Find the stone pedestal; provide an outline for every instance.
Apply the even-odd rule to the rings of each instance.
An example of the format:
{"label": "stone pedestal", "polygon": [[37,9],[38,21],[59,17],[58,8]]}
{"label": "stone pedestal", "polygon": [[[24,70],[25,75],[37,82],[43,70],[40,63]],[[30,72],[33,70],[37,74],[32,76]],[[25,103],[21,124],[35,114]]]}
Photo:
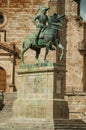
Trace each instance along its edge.
{"label": "stone pedestal", "polygon": [[64,78],[64,71],[63,67],[57,66],[58,65],[53,65],[51,66],[42,66],[26,67],[22,69],[19,70],[18,73],[19,86],[21,86],[18,89],[17,100],[14,102],[13,109],[14,116],[18,117],[22,116],[21,117],[33,119],[50,119],[50,120],[54,119],[63,118],[67,118],[68,115],[64,113],[67,111],[67,104],[64,100],[63,98],[64,82],[63,84]]}

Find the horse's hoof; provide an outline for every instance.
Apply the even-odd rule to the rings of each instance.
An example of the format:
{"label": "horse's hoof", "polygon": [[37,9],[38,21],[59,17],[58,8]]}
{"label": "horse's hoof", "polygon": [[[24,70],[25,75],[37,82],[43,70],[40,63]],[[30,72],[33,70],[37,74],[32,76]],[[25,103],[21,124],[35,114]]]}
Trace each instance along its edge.
{"label": "horse's hoof", "polygon": [[25,64],[26,63],[22,62],[21,61],[20,68],[23,68]]}
{"label": "horse's hoof", "polygon": [[44,63],[49,63],[49,61],[48,60],[44,60]]}

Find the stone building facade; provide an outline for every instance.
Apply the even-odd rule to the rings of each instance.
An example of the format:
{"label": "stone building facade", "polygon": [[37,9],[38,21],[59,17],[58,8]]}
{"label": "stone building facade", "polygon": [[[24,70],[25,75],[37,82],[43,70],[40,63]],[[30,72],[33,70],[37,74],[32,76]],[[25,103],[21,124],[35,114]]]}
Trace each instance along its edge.
{"label": "stone building facade", "polygon": [[[15,45],[17,50],[20,57],[21,57],[21,48],[23,40],[31,33],[35,33],[33,32],[37,30],[35,26],[32,22],[31,20],[34,16],[39,3],[40,5],[42,2],[42,4],[46,6],[50,6],[50,11],[49,9],[48,15],[51,15],[52,13],[65,14],[64,26],[62,28],[59,32],[60,36],[60,39],[65,48],[65,54],[64,58],[62,62],[64,64],[66,71],[64,85],[65,90],[64,91],[64,98],[67,102],[68,100],[69,114],[69,118],[81,118],[85,115],[86,109],[85,98],[86,100],[86,92],[85,94],[86,88],[86,84],[85,86],[86,81],[85,77],[86,77],[86,68],[85,43],[85,25],[84,21],[80,18],[80,0],[48,0],[44,1],[40,0],[1,0],[0,3],[0,44],[7,46],[8,48],[11,47],[11,49],[15,43]],[[11,85],[13,81],[12,82],[13,72],[13,55],[9,56],[4,56],[0,55],[0,89],[2,89],[6,92],[10,92],[14,90],[13,89]],[[34,56],[35,55],[34,51],[30,50],[29,49],[25,55],[25,63],[28,64],[33,63],[37,63]],[[57,51],[49,52],[48,57],[49,61],[58,62],[58,54],[59,56],[58,49]],[[18,90],[17,72],[16,74],[16,70],[20,67],[21,61],[20,59],[16,59],[15,72],[15,85]],[[43,60],[44,52],[45,50],[43,49],[40,56]],[[7,51],[0,48],[0,53],[4,53]]]}

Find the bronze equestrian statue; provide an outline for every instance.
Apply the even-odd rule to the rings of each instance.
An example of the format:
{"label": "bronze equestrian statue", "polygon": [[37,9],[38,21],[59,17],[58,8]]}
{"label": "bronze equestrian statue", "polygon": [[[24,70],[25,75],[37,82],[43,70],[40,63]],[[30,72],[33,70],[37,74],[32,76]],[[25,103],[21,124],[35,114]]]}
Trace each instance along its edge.
{"label": "bronze equestrian statue", "polygon": [[[30,48],[36,52],[36,56],[35,56],[38,61],[40,61],[39,58],[40,52],[42,48],[45,48],[45,51],[44,62],[48,62],[47,59],[46,60],[49,50],[55,50],[55,47],[61,49],[61,53],[60,60],[62,60],[64,52],[64,48],[62,44],[60,43],[58,33],[59,27],[62,26],[62,22],[63,22],[64,15],[61,15],[61,16],[55,13],[49,17],[48,20],[48,24],[46,25],[45,23],[47,22],[44,22],[44,25],[40,27],[40,28],[37,34],[36,33],[32,34],[29,34],[29,35],[23,43],[22,46],[22,50],[21,54],[22,54],[21,56],[22,64],[24,64],[24,53]],[[44,11],[45,12],[49,9],[48,8],[44,8],[43,10],[44,12],[42,13],[44,13],[43,16],[45,15]],[[34,20],[33,18],[33,22],[35,22],[36,18],[39,18],[37,17],[36,16]],[[41,17],[42,19],[40,20],[43,20],[43,17]],[[42,24],[42,21],[41,22]]]}

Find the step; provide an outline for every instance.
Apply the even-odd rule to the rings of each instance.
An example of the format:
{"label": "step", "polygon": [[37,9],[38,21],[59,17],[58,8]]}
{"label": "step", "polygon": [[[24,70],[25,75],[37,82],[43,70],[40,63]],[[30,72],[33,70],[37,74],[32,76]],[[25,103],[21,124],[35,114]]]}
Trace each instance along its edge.
{"label": "step", "polygon": [[21,117],[19,120],[14,118],[15,119],[9,120],[8,121],[1,124],[0,125],[0,129],[3,128],[5,129],[3,130],[5,130],[9,129],[14,128],[13,130],[17,130],[15,129],[21,130],[19,129],[25,130],[86,130],[86,124],[84,123],[80,124],[82,125],[78,124],[60,124],[62,123],[58,124],[54,124],[54,129],[53,129],[52,125],[53,127],[53,122],[45,121],[47,122],[43,121],[39,120],[40,121],[28,120],[28,117],[27,120],[23,120]]}

